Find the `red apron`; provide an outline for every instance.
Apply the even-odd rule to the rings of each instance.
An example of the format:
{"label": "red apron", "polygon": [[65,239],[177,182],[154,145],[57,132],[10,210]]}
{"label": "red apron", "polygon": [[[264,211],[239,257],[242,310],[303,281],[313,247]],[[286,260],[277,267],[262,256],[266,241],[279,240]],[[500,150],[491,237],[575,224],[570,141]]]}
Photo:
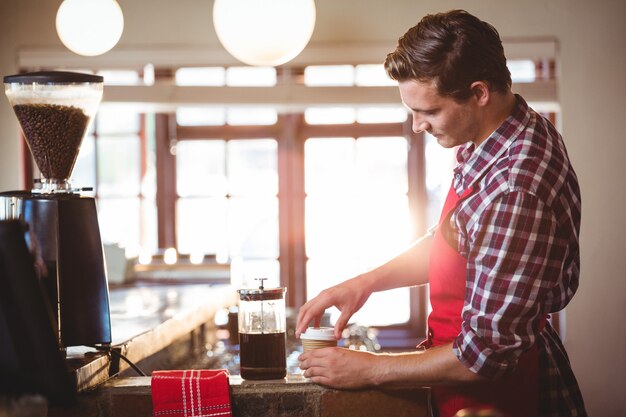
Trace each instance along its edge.
{"label": "red apron", "polygon": [[[532,417],[538,414],[538,378],[537,349],[534,347],[520,356],[515,372],[495,382],[455,386],[433,387],[431,391],[434,415],[441,417],[452,417],[458,411],[465,408],[480,409],[495,409],[509,417]],[[428,319],[428,338],[425,342],[425,348],[443,345],[451,342],[461,333],[462,313],[466,289],[466,261],[445,239],[439,227],[434,237],[431,251],[429,269],[430,297],[432,311]],[[459,197],[452,186],[442,210],[439,226],[449,221],[450,215],[461,200],[468,197],[472,192],[471,188],[467,190]]]}

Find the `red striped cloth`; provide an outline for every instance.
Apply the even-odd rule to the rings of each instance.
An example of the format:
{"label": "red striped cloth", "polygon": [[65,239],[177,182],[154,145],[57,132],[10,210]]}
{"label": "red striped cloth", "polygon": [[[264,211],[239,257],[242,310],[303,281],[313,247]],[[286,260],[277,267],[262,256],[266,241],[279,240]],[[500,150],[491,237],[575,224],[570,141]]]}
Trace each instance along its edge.
{"label": "red striped cloth", "polygon": [[154,417],[212,417],[216,416],[223,417],[232,417],[228,376],[228,372],[224,370],[175,370],[171,371],[156,371],[152,373],[151,385]]}

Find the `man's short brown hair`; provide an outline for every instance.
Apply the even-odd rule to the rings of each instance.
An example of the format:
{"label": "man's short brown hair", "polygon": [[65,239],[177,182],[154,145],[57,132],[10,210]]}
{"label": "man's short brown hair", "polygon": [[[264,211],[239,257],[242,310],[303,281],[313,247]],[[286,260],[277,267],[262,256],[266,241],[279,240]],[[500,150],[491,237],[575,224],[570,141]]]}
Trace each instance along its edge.
{"label": "man's short brown hair", "polygon": [[435,81],[439,94],[463,101],[471,96],[470,85],[476,81],[486,81],[492,91],[507,92],[511,89],[511,77],[508,69],[501,40],[497,31],[494,27],[463,10],[453,10],[445,13],[427,15],[415,26],[408,30],[399,40],[395,51],[387,55],[384,65],[388,75],[394,80],[403,81],[413,79],[421,81]]}

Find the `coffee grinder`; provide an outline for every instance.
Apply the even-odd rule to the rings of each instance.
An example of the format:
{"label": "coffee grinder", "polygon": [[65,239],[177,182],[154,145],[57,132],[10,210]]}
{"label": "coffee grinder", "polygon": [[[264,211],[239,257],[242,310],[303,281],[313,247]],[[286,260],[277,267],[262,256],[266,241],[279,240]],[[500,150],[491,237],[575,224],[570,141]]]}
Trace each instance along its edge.
{"label": "coffee grinder", "polygon": [[108,346],[111,342],[111,333],[108,286],[103,251],[94,198],[81,195],[84,190],[72,186],[70,178],[83,139],[100,103],[103,92],[103,77],[94,75],[56,71],[19,74],[4,77],[5,93],[16,115],[26,141],[41,175],[31,191],[12,191],[0,193],[0,203],[4,216],[21,219],[34,234],[45,266],[40,278],[46,290],[56,321],[59,346],[63,352],[67,346],[92,345]]}

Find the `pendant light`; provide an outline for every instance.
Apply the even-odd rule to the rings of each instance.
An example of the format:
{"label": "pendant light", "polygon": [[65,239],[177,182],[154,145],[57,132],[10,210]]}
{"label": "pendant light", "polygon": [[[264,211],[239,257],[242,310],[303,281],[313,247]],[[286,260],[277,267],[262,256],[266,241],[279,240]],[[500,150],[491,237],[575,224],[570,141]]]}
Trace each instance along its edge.
{"label": "pendant light", "polygon": [[56,17],[56,28],[59,38],[66,47],[76,54],[87,56],[94,56],[103,54],[113,48],[119,40],[122,34],[124,23],[122,11],[118,3],[114,0],[64,0],[58,10]]}
{"label": "pendant light", "polygon": [[275,66],[283,64],[295,58],[304,48],[310,39],[314,29],[316,13],[314,0],[215,0],[213,10],[213,22],[218,38],[226,50],[237,59],[249,65],[260,66]]}

